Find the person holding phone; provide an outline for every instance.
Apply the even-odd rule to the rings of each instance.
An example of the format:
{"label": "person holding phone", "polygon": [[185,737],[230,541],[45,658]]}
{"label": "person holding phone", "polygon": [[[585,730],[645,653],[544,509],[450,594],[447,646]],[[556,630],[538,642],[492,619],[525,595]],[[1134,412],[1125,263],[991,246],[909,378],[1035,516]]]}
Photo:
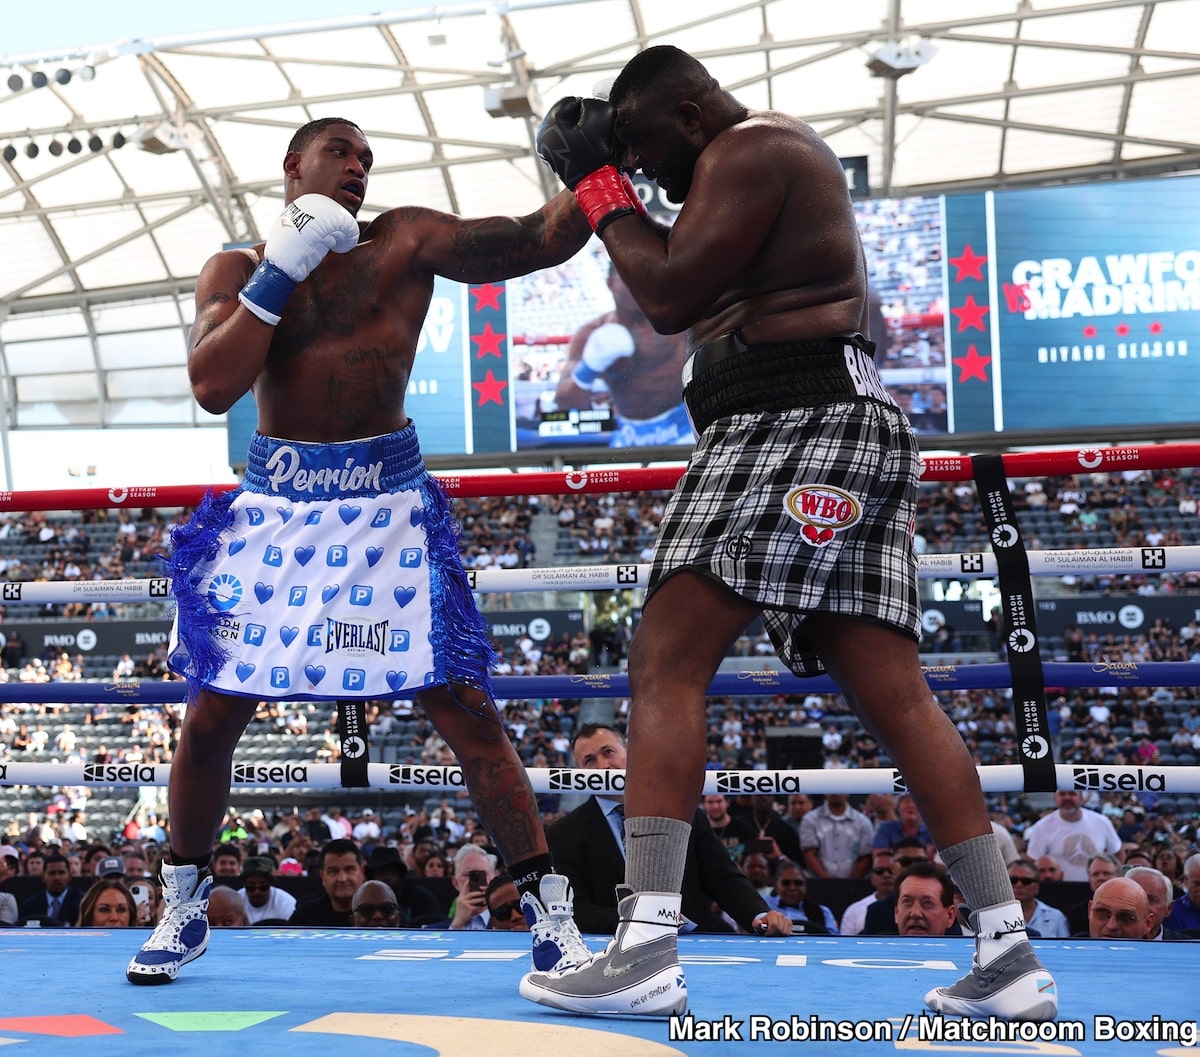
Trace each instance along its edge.
{"label": "person holding phone", "polygon": [[458,894],[453,906],[448,928],[452,930],[483,930],[490,927],[490,916],[485,895],[489,885],[498,872],[496,858],[474,845],[465,845],[456,855],[452,882]]}

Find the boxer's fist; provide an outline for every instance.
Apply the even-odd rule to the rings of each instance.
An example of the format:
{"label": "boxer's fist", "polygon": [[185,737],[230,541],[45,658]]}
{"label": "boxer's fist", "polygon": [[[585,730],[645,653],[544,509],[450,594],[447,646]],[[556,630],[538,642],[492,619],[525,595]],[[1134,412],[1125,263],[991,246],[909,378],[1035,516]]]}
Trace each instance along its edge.
{"label": "boxer's fist", "polygon": [[596,328],[588,337],[580,361],[572,372],[572,378],[581,388],[592,390],[601,376],[620,360],[633,356],[635,352],[633,336],[625,326],[617,323],[607,323]]}
{"label": "boxer's fist", "polygon": [[538,154],[569,189],[574,190],[581,179],[603,167],[616,164],[615,137],[615,108],[605,100],[573,96],[559,100],[548,111],[537,133],[536,144]]}
{"label": "boxer's fist", "polygon": [[260,319],[272,325],[279,323],[283,309],[295,286],[306,278],[330,250],[340,253],[348,252],[357,245],[359,234],[358,222],[351,213],[327,196],[307,193],[288,204],[267,238],[263,260],[239,295],[240,302]]}

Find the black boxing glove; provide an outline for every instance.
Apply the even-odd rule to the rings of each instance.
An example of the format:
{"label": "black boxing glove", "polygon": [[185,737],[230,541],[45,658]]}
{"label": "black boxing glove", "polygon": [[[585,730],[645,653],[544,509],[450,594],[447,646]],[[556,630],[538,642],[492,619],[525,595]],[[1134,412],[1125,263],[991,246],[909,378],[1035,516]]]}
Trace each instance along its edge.
{"label": "black boxing glove", "polygon": [[576,97],[562,98],[549,109],[536,135],[536,148],[539,155],[569,189],[574,190],[583,178],[605,166],[613,165],[617,162],[615,144],[615,108],[606,100]]}

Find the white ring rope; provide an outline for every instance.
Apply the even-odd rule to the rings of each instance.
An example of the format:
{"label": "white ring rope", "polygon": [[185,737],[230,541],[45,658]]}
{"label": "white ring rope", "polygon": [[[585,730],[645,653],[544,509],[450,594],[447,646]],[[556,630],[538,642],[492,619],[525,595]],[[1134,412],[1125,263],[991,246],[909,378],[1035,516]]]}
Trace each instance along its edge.
{"label": "white ring rope", "polygon": [[[907,786],[897,768],[870,768],[774,770],[722,770],[705,772],[704,794],[871,793],[901,793]],[[149,763],[78,764],[9,762],[0,764],[0,785],[49,786],[156,787],[167,785],[171,764]],[[1144,766],[1089,764],[1058,764],[1055,768],[1058,789],[1106,792],[1148,792],[1172,795],[1200,793],[1200,766]],[[262,761],[234,762],[232,784],[235,788],[284,789],[344,789],[341,766],[296,760]],[[397,792],[466,791],[461,766],[370,763],[367,767],[369,788]],[[596,793],[623,791],[624,771],[526,767],[535,793]],[[1017,792],[1024,788],[1024,773],[1021,765],[981,765],[977,769],[984,793]]]}
{"label": "white ring rope", "polygon": [[[1031,575],[1092,575],[1105,574],[1150,575],[1200,570],[1200,545],[1166,547],[1064,549],[1027,552]],[[466,570],[473,589],[480,593],[513,593],[556,590],[605,590],[646,586],[650,568],[648,563],[618,563],[612,564],[516,569]],[[10,582],[1,586],[3,603],[53,604],[75,602],[137,603],[170,601],[170,580],[161,577],[124,580]],[[918,557],[918,576],[926,579],[941,578],[964,579],[996,577],[998,570],[995,556],[990,551],[924,554]]]}

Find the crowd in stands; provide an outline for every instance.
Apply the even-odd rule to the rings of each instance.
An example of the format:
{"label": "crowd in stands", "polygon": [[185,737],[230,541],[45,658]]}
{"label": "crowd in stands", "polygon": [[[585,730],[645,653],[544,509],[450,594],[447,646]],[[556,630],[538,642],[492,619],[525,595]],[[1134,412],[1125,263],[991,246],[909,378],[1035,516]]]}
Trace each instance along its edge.
{"label": "crowd in stands", "polygon": [[[462,929],[523,927],[511,880],[475,815],[443,799],[431,809],[408,807],[388,822],[369,808],[318,807],[228,815],[213,854],[212,873],[221,893],[208,912],[213,926],[401,927]],[[910,797],[874,793],[854,805],[846,795],[791,795],[785,800],[707,795],[696,824],[708,826],[771,908],[787,916],[797,934],[963,935],[955,904],[961,903]],[[1119,933],[1128,939],[1200,940],[1200,833],[1166,813],[1145,824],[1147,813],[1138,797],[1058,792],[1050,808],[998,810],[991,816],[1029,925],[1042,938],[1110,936],[1099,890],[1112,878],[1130,877],[1149,893],[1150,914],[1140,917],[1142,932]],[[140,814],[110,839],[90,833],[81,812],[74,812],[72,827],[45,829],[39,824],[5,836],[0,847],[0,925],[135,927],[153,925],[162,909],[157,870],[170,833],[153,814]],[[904,885],[911,876],[945,889],[944,915],[905,898]],[[745,931],[716,907],[708,931]],[[556,809],[544,815],[548,825],[564,814]]]}
{"label": "crowd in stands", "polygon": [[[1191,545],[1200,535],[1189,471],[1132,472],[1012,481],[1014,496],[1030,548]],[[464,559],[472,568],[529,566],[535,561],[534,527],[551,521],[558,536],[552,562],[648,561],[667,496],[663,493],[477,499],[458,501]],[[1200,693],[1196,687],[1155,688],[1116,686],[1051,692],[1050,727],[1060,763],[1200,764]],[[96,788],[0,789],[3,842],[18,851],[18,876],[36,876],[39,851],[64,854],[71,876],[95,877],[96,844],[112,857],[144,856],[147,868],[124,878],[153,887],[154,858],[165,838],[161,820]],[[157,511],[57,515],[0,514],[0,574],[9,581],[150,576],[173,517]],[[32,704],[0,703],[0,762],[169,763],[178,733],[181,709],[174,705]],[[709,767],[759,770],[768,766],[768,727],[818,727],[825,768],[891,766],[837,695],[813,694],[774,697],[715,698],[710,702]],[[116,620],[127,610],[114,604],[29,605],[15,602],[0,612],[0,681],[19,682],[170,678],[160,652],[99,659],[56,649],[36,656],[4,623],[19,619]],[[403,814],[378,807],[380,834],[360,838],[361,811],[346,837],[362,851],[363,884],[373,849],[380,869],[393,846],[412,877],[455,878],[454,851],[482,840],[468,801],[412,803]],[[1091,805],[1119,836],[1118,863],[1140,850],[1179,887],[1184,884],[1183,865],[1200,845],[1198,799],[1144,792],[1093,796]],[[337,759],[336,714],[331,703],[261,704],[242,747],[262,758],[327,761]],[[1160,620],[1138,636],[1071,629],[1056,648],[1056,659],[1072,661],[1200,661],[1200,627],[1193,621],[1177,629]],[[578,699],[498,701],[522,760],[534,767],[571,766],[570,741],[578,722]],[[526,635],[512,643],[497,643],[502,674],[578,675],[619,661],[624,643],[581,633],[538,642]],[[937,694],[980,764],[1018,762],[1009,691],[965,690]],[[986,549],[986,535],[973,485],[923,485],[916,547],[923,552]],[[320,879],[319,840],[287,850],[298,815],[282,811],[273,818],[242,816],[228,841],[246,858],[269,859],[273,878]],[[427,720],[407,701],[373,701],[368,717],[374,751],[388,762],[456,763]],[[1187,593],[1200,583],[1199,573],[1062,577],[1062,589],[1112,594]],[[994,820],[1021,849],[1024,835],[1046,808],[1037,798],[1015,794],[990,797]],[[954,628],[933,631],[922,648],[953,658],[965,645]],[[738,860],[772,889],[785,854],[758,864],[746,848]],[[773,652],[765,637],[750,631],[735,650],[749,658]],[[886,798],[870,798],[859,806],[875,826],[888,821]],[[542,798],[548,821],[558,815],[558,798]],[[795,855],[808,883],[823,882]],[[998,626],[986,645],[1000,656]],[[453,918],[452,893],[437,912]],[[346,815],[331,807],[316,814],[336,820]]]}

